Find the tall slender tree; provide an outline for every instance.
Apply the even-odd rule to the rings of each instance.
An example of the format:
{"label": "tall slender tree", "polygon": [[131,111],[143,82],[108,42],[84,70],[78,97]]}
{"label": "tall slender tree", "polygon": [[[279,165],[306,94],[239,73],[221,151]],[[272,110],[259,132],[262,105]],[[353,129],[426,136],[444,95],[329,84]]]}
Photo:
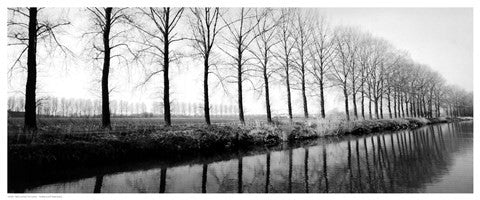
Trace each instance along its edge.
{"label": "tall slender tree", "polygon": [[132,23],[140,32],[143,36],[142,40],[137,42],[142,46],[137,52],[141,55],[152,57],[153,63],[160,63],[161,67],[147,72],[146,77],[142,84],[144,84],[151,79],[151,78],[159,73],[163,73],[163,94],[164,116],[164,121],[167,126],[171,125],[170,87],[170,81],[169,77],[170,63],[177,60],[179,56],[175,52],[171,47],[172,43],[182,40],[182,38],[176,36],[179,34],[175,30],[183,14],[184,8],[175,8],[166,7],[162,8],[143,8],[139,9],[142,17],[146,23],[141,24],[138,22]]}
{"label": "tall slender tree", "polygon": [[112,50],[122,47],[130,50],[130,48],[125,40],[125,34],[127,34],[129,30],[123,25],[132,23],[131,15],[130,17],[127,13],[127,8],[111,8],[113,7],[99,8],[86,8],[91,15],[91,18],[93,22],[93,28],[85,33],[83,37],[91,36],[94,38],[101,37],[102,45],[98,45],[98,40],[93,39],[93,50],[96,52],[93,60],[103,60],[103,64],[101,81],[102,111],[102,127],[105,129],[111,129],[110,99],[109,78],[111,67],[111,59],[116,57],[126,61],[128,60],[122,53],[112,54]]}
{"label": "tall slender tree", "polygon": [[315,20],[313,32],[313,44],[310,49],[311,61],[312,65],[309,67],[307,67],[308,73],[309,71],[313,78],[313,83],[319,90],[320,106],[320,110],[321,118],[325,118],[325,98],[324,91],[327,86],[326,81],[327,76],[331,69],[333,53],[334,53],[333,44],[334,44],[332,39],[330,30],[324,17]]}
{"label": "tall slender tree", "polygon": [[263,90],[265,94],[265,106],[267,117],[267,122],[271,123],[272,121],[271,107],[270,96],[270,80],[273,74],[277,71],[278,67],[274,67],[272,63],[273,53],[273,47],[279,42],[275,37],[277,25],[279,21],[277,14],[270,9],[265,9],[265,16],[259,22],[254,33],[260,35],[255,41],[255,45],[250,51],[256,61],[254,65],[257,73],[261,75]]}
{"label": "tall slender tree", "polygon": [[293,118],[292,107],[291,82],[293,58],[294,41],[292,36],[291,25],[293,17],[292,14],[293,10],[285,8],[280,10],[281,14],[277,36],[280,42],[280,45],[278,45],[279,50],[273,52],[275,56],[279,61],[282,69],[280,73],[279,73],[282,77],[285,82],[285,85],[287,93],[287,106],[289,119],[292,120]]}
{"label": "tall slender tree", "polygon": [[25,51],[27,54],[27,78],[25,90],[25,103],[24,132],[36,132],[37,128],[37,106],[39,99],[37,99],[36,91],[37,87],[37,51],[38,43],[40,42],[52,48],[59,47],[64,54],[71,53],[67,47],[61,44],[57,34],[65,26],[71,23],[63,18],[55,21],[49,17],[45,16],[39,17],[39,12],[44,8],[29,7],[31,8],[9,8],[10,13],[8,23],[7,22],[8,30],[9,46],[16,46],[21,47],[20,53],[13,63],[9,71],[12,72],[15,66],[23,66],[22,61],[25,55]]}
{"label": "tall slender tree", "polygon": [[227,77],[226,79],[233,78],[232,82],[236,83],[237,85],[238,96],[237,96],[239,115],[239,119],[242,124],[245,124],[243,96],[243,89],[244,87],[243,82],[250,81],[250,77],[252,77],[251,72],[253,72],[250,61],[252,60],[250,55],[247,55],[249,47],[255,40],[258,37],[264,33],[257,33],[255,30],[259,23],[265,16],[265,12],[258,9],[250,8],[240,8],[237,12],[231,11],[229,16],[223,15],[222,18],[226,27],[228,34],[224,35],[225,47],[221,48],[226,55],[234,62],[229,63],[229,65],[233,70],[233,75]]}
{"label": "tall slender tree", "polygon": [[211,68],[211,61],[212,51],[216,40],[222,28],[219,26],[220,12],[220,8],[190,8],[193,16],[190,22],[190,26],[192,31],[193,38],[191,39],[192,45],[195,50],[203,59],[203,63],[204,71],[203,75],[204,103],[204,115],[206,124],[211,125],[210,117],[209,94],[209,90],[208,86],[209,80],[208,78],[210,73],[212,73]]}
{"label": "tall slender tree", "polygon": [[350,94],[351,89],[350,88],[349,80],[352,75],[353,71],[353,59],[355,59],[356,50],[354,42],[357,35],[357,30],[350,28],[340,27],[335,30],[334,39],[335,58],[333,63],[331,79],[333,84],[341,88],[343,92],[346,118],[348,120],[350,120],[349,104],[348,102]]}
{"label": "tall slender tree", "polygon": [[300,82],[300,88],[302,96],[303,108],[304,117],[307,118],[309,117],[307,97],[306,91],[307,77],[307,68],[309,63],[308,52],[312,45],[312,32],[311,17],[312,19],[311,13],[304,10],[296,10],[293,23],[294,27],[293,36],[295,43],[294,43],[296,55],[297,56],[294,60],[295,63],[294,68],[296,72],[297,78]]}

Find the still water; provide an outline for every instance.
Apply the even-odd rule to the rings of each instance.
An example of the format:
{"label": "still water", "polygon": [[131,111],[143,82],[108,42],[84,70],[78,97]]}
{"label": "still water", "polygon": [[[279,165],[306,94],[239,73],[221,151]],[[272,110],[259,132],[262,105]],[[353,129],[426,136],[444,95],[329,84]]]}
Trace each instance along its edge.
{"label": "still water", "polygon": [[396,192],[419,192],[436,193],[440,192],[463,193],[473,193],[473,122],[462,122],[428,126],[419,129],[375,134],[357,137],[348,137],[340,139],[325,139],[317,141],[313,144],[297,147],[285,146],[278,150],[264,152],[254,155],[246,155],[236,154],[220,161],[200,162],[193,164],[173,165],[165,166],[160,164],[152,168],[107,174],[100,174],[91,177],[42,185],[23,189],[29,193],[89,193],[93,192],[106,193],[219,193],[307,193]]}

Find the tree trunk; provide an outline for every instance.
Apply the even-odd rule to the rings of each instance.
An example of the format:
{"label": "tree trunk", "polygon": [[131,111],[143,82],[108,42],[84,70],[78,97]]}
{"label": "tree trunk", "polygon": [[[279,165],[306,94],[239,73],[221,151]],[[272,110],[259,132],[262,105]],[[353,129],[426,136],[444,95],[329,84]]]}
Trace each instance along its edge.
{"label": "tree trunk", "polygon": [[286,75],[286,80],[287,96],[288,112],[290,120],[294,119],[293,118],[292,110],[291,93],[289,72],[288,68],[287,66]]}
{"label": "tree trunk", "polygon": [[415,101],[415,104],[417,115],[417,117],[422,117],[421,108],[420,97],[417,96],[415,99],[416,103]]}
{"label": "tree trunk", "polygon": [[320,75],[322,76],[320,82],[320,100],[321,112],[321,116],[323,120],[326,116],[325,113],[325,109],[324,94],[324,90],[323,77],[323,73]]}
{"label": "tree trunk", "polygon": [[380,102],[380,108],[379,108],[381,120],[382,119],[384,118],[383,111],[383,91],[380,95],[380,100],[379,98]]}
{"label": "tree trunk", "polygon": [[347,121],[350,121],[349,108],[348,103],[348,99],[347,86],[345,82],[343,86],[343,90],[345,101],[345,110]]}
{"label": "tree trunk", "polygon": [[364,104],[365,96],[364,85],[362,82],[361,93],[361,105],[362,119],[365,119],[365,111]]}
{"label": "tree trunk", "polygon": [[209,66],[209,54],[206,54],[204,62],[204,80],[203,84],[204,90],[204,109],[205,121],[207,125],[210,125],[211,123],[210,119],[209,102],[209,91],[208,84]]}
{"label": "tree trunk", "polygon": [[395,118],[398,118],[398,112],[397,108],[398,94],[396,91],[396,89],[394,89],[393,98],[394,115]]}
{"label": "tree trunk", "polygon": [[430,92],[430,97],[428,101],[429,105],[429,112],[428,110],[429,114],[428,112],[430,118],[433,118],[433,90],[432,92],[433,88]]}
{"label": "tree trunk", "polygon": [[412,117],[417,117],[416,114],[417,114],[416,112],[415,103],[415,99],[413,95],[411,95],[410,98],[410,112]]}
{"label": "tree trunk", "polygon": [[398,96],[399,95],[398,99],[399,98],[399,115],[400,117],[400,113],[402,117],[406,117],[405,108],[404,106],[406,106],[406,103],[404,101],[403,93],[399,92]]}
{"label": "tree trunk", "polygon": [[28,36],[29,34],[28,43],[27,68],[27,77],[25,97],[25,107],[24,130],[26,132],[37,131],[36,116],[36,78],[37,74],[36,63],[36,58],[37,36],[37,7],[33,7],[29,9],[29,21]]}
{"label": "tree trunk", "polygon": [[371,92],[371,88],[370,84],[368,88],[369,92],[368,90],[369,104],[369,117],[370,119],[374,118],[372,116],[372,101]]}
{"label": "tree trunk", "polygon": [[353,106],[355,119],[358,119],[357,105],[356,98],[355,83],[353,83],[352,90],[353,88],[352,96]]}
{"label": "tree trunk", "polygon": [[423,113],[422,109],[423,105],[422,107],[422,102],[420,97],[417,97],[417,105],[418,113],[419,117],[423,117]]}
{"label": "tree trunk", "polygon": [[423,117],[422,107],[422,103],[420,102],[422,102],[420,97],[417,97],[417,105],[418,115],[419,117]]}
{"label": "tree trunk", "polygon": [[109,34],[110,36],[111,20],[111,16],[112,8],[110,7],[105,9],[105,26],[103,34],[104,52],[104,61],[102,77],[102,127],[107,129],[111,129],[110,113],[109,104],[109,90],[108,81],[110,66],[110,57],[111,59],[110,50],[110,39]]}
{"label": "tree trunk", "polygon": [[265,60],[264,63],[263,71],[263,75],[265,87],[265,102],[266,106],[267,122],[270,123],[272,122],[271,112],[270,103],[269,85],[267,70],[267,60]]}
{"label": "tree trunk", "polygon": [[[163,100],[164,104],[164,120],[166,125],[169,126],[171,125],[171,115],[170,108],[169,87],[169,35],[168,37],[169,32],[165,30],[164,36],[164,50],[163,54],[164,60],[164,70],[163,74],[164,84],[164,96]],[[167,12],[166,17],[166,22],[168,22],[169,22],[169,15]],[[169,28],[168,23],[166,23],[166,28],[164,29],[169,30]]]}
{"label": "tree trunk", "polygon": [[309,117],[308,108],[306,93],[306,84],[304,67],[302,67],[302,80],[301,84],[303,104],[304,112],[304,117],[307,118]]}
{"label": "tree trunk", "polygon": [[417,113],[418,117],[422,117],[422,109],[421,111],[422,107],[420,97],[417,97],[416,99],[416,103]]}
{"label": "tree trunk", "polygon": [[417,104],[418,115],[419,117],[423,117],[422,106],[420,97],[417,97],[417,102],[416,106]]}
{"label": "tree trunk", "polygon": [[409,110],[408,111],[409,106],[408,103],[407,94],[405,93],[406,94],[402,94],[402,101],[404,101],[405,105],[405,106],[404,108],[402,103],[402,115],[405,117],[410,117]]}
{"label": "tree trunk", "polygon": [[239,115],[239,119],[241,123],[241,124],[245,124],[244,112],[243,107],[243,89],[242,80],[241,55],[238,62],[237,70],[238,69],[237,79],[238,93],[238,101]]}
{"label": "tree trunk", "polygon": [[392,116],[391,103],[391,90],[389,86],[387,97],[388,109],[389,113],[389,117],[391,120]]}
{"label": "tree trunk", "polygon": [[424,95],[421,100],[422,100],[423,114],[424,117],[428,117],[428,113],[426,100],[425,99],[425,95]]}
{"label": "tree trunk", "polygon": [[399,91],[398,92],[398,112],[399,112],[398,116],[401,117],[405,117],[404,104],[403,93]]}

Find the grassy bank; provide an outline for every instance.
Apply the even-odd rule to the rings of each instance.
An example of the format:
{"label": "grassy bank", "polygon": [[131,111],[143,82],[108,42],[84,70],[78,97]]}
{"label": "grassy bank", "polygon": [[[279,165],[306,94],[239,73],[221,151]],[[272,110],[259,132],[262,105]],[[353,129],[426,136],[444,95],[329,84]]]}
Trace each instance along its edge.
{"label": "grassy bank", "polygon": [[207,126],[203,125],[186,125],[167,127],[163,127],[159,129],[145,129],[123,133],[106,133],[86,135],[70,134],[39,134],[33,144],[8,144],[8,167],[14,173],[20,173],[25,170],[31,171],[52,170],[63,168],[118,163],[149,159],[177,159],[186,156],[207,155],[213,155],[219,152],[235,152],[239,150],[245,150],[260,146],[274,146],[286,141],[290,142],[324,137],[348,135],[359,135],[377,132],[419,127],[431,123],[446,122],[450,119],[405,118],[407,119],[388,119],[353,121],[349,122],[322,120],[310,120],[299,122],[278,122],[273,125],[259,123],[245,126],[235,125],[224,126],[218,125]]}

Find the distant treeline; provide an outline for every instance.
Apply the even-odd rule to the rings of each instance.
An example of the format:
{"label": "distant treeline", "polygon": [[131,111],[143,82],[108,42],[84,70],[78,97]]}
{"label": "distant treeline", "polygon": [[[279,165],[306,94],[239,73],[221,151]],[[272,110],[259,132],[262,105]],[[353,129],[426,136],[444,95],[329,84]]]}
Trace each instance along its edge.
{"label": "distant treeline", "polygon": [[[42,116],[61,117],[96,117],[101,116],[101,100],[97,99],[98,100],[71,98],[60,98],[51,96],[47,96],[37,101],[37,114]],[[163,102],[153,102],[149,110],[144,102],[131,102],[120,100],[110,100],[110,108],[112,116],[117,117],[121,116],[136,117],[146,117],[163,116],[164,111]],[[172,102],[172,115],[177,116],[202,116],[202,111],[203,107],[201,103],[189,102]],[[216,104],[211,105],[212,115],[219,116],[226,116],[235,115],[237,111],[235,106],[231,104]],[[10,96],[8,99],[8,110],[14,112],[24,112],[24,98],[20,96]]]}

